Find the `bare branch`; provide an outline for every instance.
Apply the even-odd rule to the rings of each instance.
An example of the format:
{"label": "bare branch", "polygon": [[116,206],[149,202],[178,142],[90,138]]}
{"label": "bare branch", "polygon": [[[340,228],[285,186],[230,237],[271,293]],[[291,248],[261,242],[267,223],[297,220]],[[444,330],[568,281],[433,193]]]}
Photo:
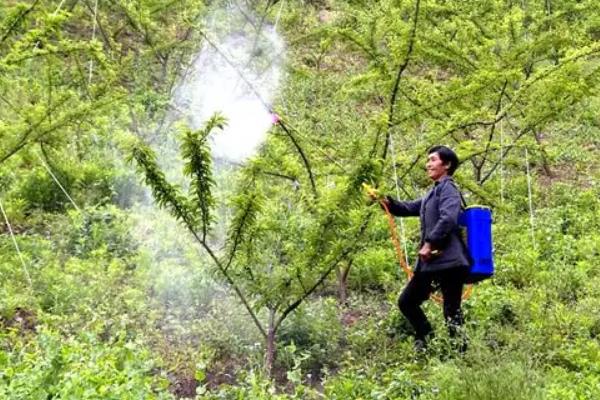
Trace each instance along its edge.
{"label": "bare branch", "polygon": [[409,64],[413,50],[416,35],[420,4],[420,0],[416,0],[415,5],[415,9],[413,19],[413,25],[409,37],[408,46],[404,61],[400,66],[396,77],[390,99],[390,106],[388,114],[388,126],[386,134],[386,138],[382,155],[382,159],[386,159],[390,141],[391,129],[393,125],[392,122],[394,117],[396,100],[402,75]]}
{"label": "bare branch", "polygon": [[[490,146],[494,136],[496,124],[491,126],[490,131],[483,156],[481,161],[477,167],[481,169],[487,160],[488,152]],[[495,114],[496,116],[500,112],[502,104],[502,100],[504,96],[508,84],[508,80],[505,80],[500,92],[496,107]]]}

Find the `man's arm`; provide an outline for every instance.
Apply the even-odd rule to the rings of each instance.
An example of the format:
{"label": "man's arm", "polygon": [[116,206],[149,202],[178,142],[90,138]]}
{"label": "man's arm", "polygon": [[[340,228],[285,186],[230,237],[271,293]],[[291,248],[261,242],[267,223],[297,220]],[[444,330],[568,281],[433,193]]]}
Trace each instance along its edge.
{"label": "man's arm", "polygon": [[389,196],[386,196],[386,200],[389,210],[392,215],[404,217],[405,216],[419,216],[422,200],[422,199],[415,200],[411,201],[399,201],[394,199]]}

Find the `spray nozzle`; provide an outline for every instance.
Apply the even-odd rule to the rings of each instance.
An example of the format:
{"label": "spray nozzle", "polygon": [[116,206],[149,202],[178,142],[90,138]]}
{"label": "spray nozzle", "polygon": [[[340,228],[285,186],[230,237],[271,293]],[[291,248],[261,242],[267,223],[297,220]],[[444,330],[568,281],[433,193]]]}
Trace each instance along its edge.
{"label": "spray nozzle", "polygon": [[273,125],[277,125],[280,121],[281,120],[278,114],[274,112],[272,112],[271,115],[272,119],[272,123]]}

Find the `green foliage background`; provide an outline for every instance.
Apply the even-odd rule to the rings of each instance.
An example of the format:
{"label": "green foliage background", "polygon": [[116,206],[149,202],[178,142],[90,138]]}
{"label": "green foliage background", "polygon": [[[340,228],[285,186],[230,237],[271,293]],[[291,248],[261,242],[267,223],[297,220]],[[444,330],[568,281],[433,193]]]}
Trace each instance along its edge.
{"label": "green foliage background", "polygon": [[[16,252],[7,224],[0,222],[0,397],[11,399],[99,399],[126,398],[303,399],[592,399],[600,397],[600,286],[599,81],[600,6],[594,0],[545,2],[397,0],[247,1],[248,14],[255,13],[255,28],[276,20],[286,43],[286,72],[279,101],[273,105],[284,123],[273,127],[259,153],[235,171],[214,170],[205,137],[227,122],[217,115],[199,132],[181,126],[178,133],[190,188],[168,182],[149,146],[167,117],[172,92],[188,62],[203,44],[203,16],[219,2],[139,0],[99,1],[94,25],[94,1],[8,0],[0,4],[0,198],[22,254]],[[360,185],[366,181],[404,199],[419,196],[430,185],[423,171],[425,149],[440,142],[454,147],[463,161],[456,176],[469,202],[493,206],[496,277],[477,286],[464,304],[470,348],[462,357],[450,351],[439,308],[433,301],[424,306],[439,333],[426,357],[414,356],[409,327],[394,305],[405,280],[397,265],[383,214],[363,197]],[[151,222],[144,220],[142,178],[153,189],[157,202],[172,211]],[[403,225],[409,256],[414,258],[419,233],[417,221],[407,220]],[[266,335],[274,330],[276,358],[270,371],[265,371]],[[154,228],[161,239],[150,244],[144,233]],[[57,186],[49,171],[61,182],[73,201]],[[219,225],[226,208],[230,215],[227,226]],[[226,189],[214,184],[219,178],[230,183]],[[138,175],[125,160],[137,160]],[[219,231],[229,239],[219,244]]]}

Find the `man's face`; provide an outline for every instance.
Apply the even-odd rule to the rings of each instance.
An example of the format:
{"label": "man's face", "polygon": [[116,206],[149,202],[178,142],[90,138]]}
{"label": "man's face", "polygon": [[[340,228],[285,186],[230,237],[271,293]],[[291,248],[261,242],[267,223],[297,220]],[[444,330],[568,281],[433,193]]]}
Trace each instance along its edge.
{"label": "man's face", "polygon": [[438,152],[434,152],[430,154],[429,153],[426,165],[427,174],[432,180],[437,181],[444,176],[448,174],[448,170],[450,166],[449,163],[445,165],[439,156]]}

